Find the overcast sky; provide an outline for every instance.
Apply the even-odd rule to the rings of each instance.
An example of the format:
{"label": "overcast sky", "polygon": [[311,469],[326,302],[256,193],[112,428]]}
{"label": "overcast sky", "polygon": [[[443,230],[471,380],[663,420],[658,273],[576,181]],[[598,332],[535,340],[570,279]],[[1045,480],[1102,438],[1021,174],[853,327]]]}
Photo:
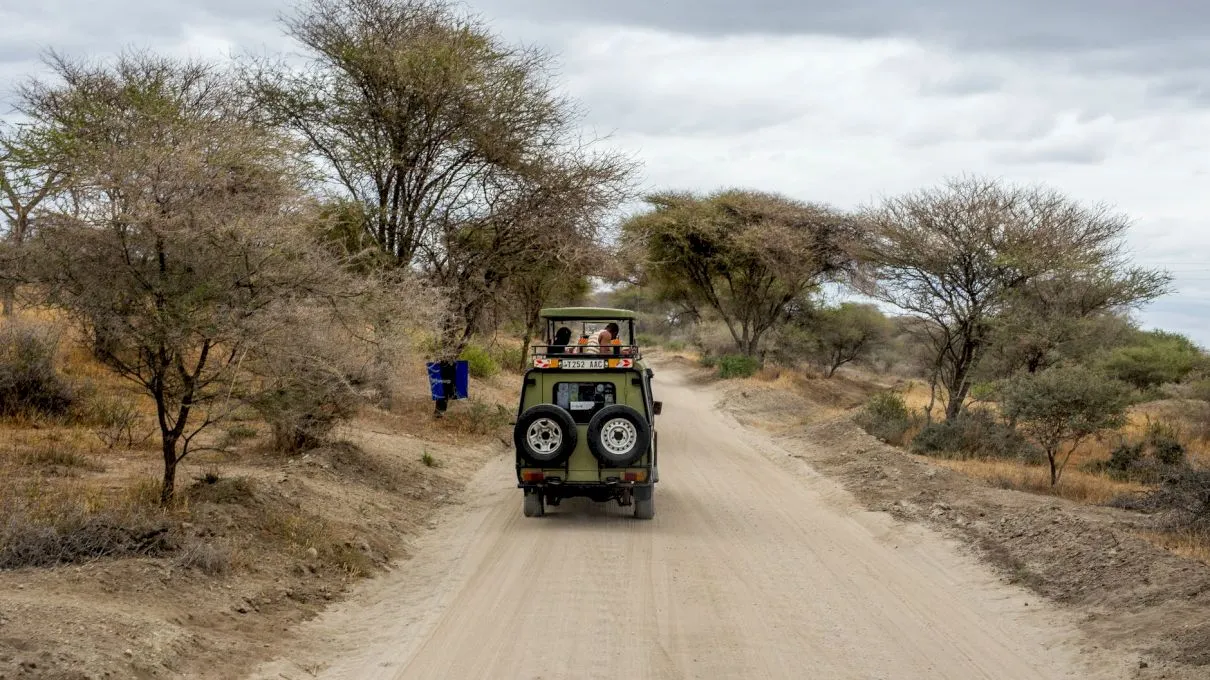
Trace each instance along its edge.
{"label": "overcast sky", "polygon": [[[699,189],[739,186],[780,191],[799,198],[850,207],[936,183],[947,176],[970,173],[1052,185],[1081,200],[1113,204],[1136,220],[1129,242],[1139,262],[1171,270],[1179,292],[1149,307],[1140,317],[1146,326],[1179,330],[1210,346],[1210,192],[1202,191],[1210,176],[1210,4],[1199,0],[913,0],[609,0],[480,0],[470,6],[510,39],[545,46],[558,57],[565,89],[583,104],[588,128],[641,158],[647,187]],[[107,54],[128,46],[145,46],[173,53],[219,57],[239,51],[290,50],[274,19],[291,4],[266,0],[214,0],[206,2],[111,0],[0,0],[0,97],[7,97],[17,80],[37,70],[39,53],[50,46],[75,55]]]}

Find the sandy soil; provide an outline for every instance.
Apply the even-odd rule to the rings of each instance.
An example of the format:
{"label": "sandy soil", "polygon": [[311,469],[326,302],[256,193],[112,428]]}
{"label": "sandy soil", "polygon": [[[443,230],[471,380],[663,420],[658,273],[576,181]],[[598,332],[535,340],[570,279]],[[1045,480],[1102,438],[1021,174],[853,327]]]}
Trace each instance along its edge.
{"label": "sandy soil", "polygon": [[752,380],[721,385],[718,407],[750,427],[773,435],[779,448],[819,473],[840,483],[868,510],[884,513],[900,521],[924,525],[960,542],[966,551],[993,566],[1007,583],[1018,584],[1076,617],[1080,631],[1095,646],[1129,660],[1130,675],[1141,680],[1204,680],[1210,677],[1210,566],[1163,549],[1142,537],[1155,530],[1162,518],[1116,508],[1084,505],[1058,498],[990,486],[943,467],[934,460],[883,444],[854,425],[847,410],[863,400],[854,398],[839,409],[832,407],[838,387],[823,379],[789,387]]}
{"label": "sandy soil", "polygon": [[954,541],[918,524],[900,522],[885,512],[868,512],[859,500],[759,430],[745,427],[715,406],[719,392],[689,379],[687,371],[668,365],[657,371],[657,390],[666,407],[659,423],[662,467],[654,521],[640,522],[618,507],[570,501],[539,520],[521,517],[521,493],[513,487],[511,459],[494,458],[477,474],[465,493],[466,501],[412,547],[418,558],[399,564],[389,575],[358,585],[351,597],[297,630],[297,644],[252,675],[259,680],[289,678],[767,678],[940,679],[1126,678],[1138,664],[1138,657],[1095,649],[1084,636],[1074,613],[1053,607],[1020,585],[1012,585]]}
{"label": "sandy soil", "polygon": [[[208,541],[240,546],[229,574],[210,576],[180,565],[173,554],[162,558],[103,559],[75,565],[0,571],[0,679],[88,680],[106,678],[195,678],[225,680],[241,676],[257,663],[274,657],[277,646],[289,642],[293,628],[339,600],[358,579],[306,547],[312,541],[323,550],[345,548],[372,574],[390,560],[412,556],[411,538],[427,531],[434,514],[459,502],[459,491],[490,457],[502,458],[506,449],[500,441],[483,437],[458,438],[430,426],[425,419],[380,413],[351,424],[340,433],[343,443],[291,458],[251,454],[207,462],[201,455],[179,474],[182,487],[212,466],[228,478],[248,479],[250,497],[229,503],[193,503],[188,519],[170,527],[174,542]],[[132,454],[106,457],[104,479],[124,480],[136,474],[154,474],[154,457]],[[294,523],[303,531],[321,520],[326,528],[321,536],[288,541],[289,526],[273,528],[274,542],[262,545],[259,538],[265,518]],[[439,463],[433,468],[420,462],[426,452]]]}

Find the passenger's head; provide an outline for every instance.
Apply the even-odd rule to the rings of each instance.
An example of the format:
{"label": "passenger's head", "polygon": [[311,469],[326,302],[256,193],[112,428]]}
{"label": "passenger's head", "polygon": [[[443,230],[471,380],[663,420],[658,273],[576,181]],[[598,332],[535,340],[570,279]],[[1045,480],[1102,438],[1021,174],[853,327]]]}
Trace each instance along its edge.
{"label": "passenger's head", "polygon": [[553,344],[558,345],[566,345],[570,342],[572,333],[571,329],[565,326],[558,329],[555,334]]}
{"label": "passenger's head", "polygon": [[607,324],[606,329],[610,335],[611,339],[616,339],[619,337],[620,329],[617,323],[612,323]]}

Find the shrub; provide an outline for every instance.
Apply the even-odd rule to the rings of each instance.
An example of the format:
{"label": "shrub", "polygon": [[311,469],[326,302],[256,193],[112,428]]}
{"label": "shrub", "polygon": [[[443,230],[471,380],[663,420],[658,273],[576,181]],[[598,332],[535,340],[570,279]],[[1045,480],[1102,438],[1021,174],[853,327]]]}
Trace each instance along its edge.
{"label": "shrub", "polygon": [[139,432],[141,420],[137,406],[130,401],[118,398],[96,396],[90,399],[84,410],[83,419],[92,424],[94,433],[106,448],[113,449],[119,447],[133,448],[154,436],[155,432],[149,428],[143,432]]}
{"label": "shrub", "polygon": [[1117,349],[1110,353],[1103,362],[1103,367],[1109,375],[1128,383],[1141,390],[1149,390],[1165,384],[1180,381],[1206,362],[1201,351],[1193,342],[1181,335],[1156,331],[1142,335],[1141,341],[1137,344]]}
{"label": "shrub", "polygon": [[470,375],[476,378],[483,379],[491,378],[500,372],[500,366],[487,350],[478,345],[470,344],[462,352],[460,359],[467,361]]}
{"label": "shrub", "polygon": [[37,480],[25,488],[0,488],[0,570],[73,564],[101,558],[143,555],[156,556],[170,552],[169,525],[163,516],[131,504],[105,503],[79,489],[59,489]]}
{"label": "shrub", "polygon": [[1109,460],[1104,464],[1107,469],[1119,472],[1129,472],[1143,461],[1145,450],[1143,443],[1137,443],[1121,442],[1112,452]]}
{"label": "shrub", "polygon": [[661,339],[657,336],[647,333],[638,333],[636,336],[636,342],[641,347],[657,347],[662,344]]}
{"label": "shrub", "polygon": [[1089,368],[1074,366],[1050,368],[1035,374],[1023,374],[1007,382],[1001,390],[1000,398],[1005,416],[1013,420],[1042,447],[1048,459],[1052,486],[1057,485],[1064,469],[1072,454],[1082,441],[1105,430],[1114,429],[1124,424],[1129,390],[1127,385]]}
{"label": "shrub", "polygon": [[481,435],[489,434],[509,423],[511,413],[502,405],[471,398],[466,401],[466,407],[449,411],[445,420],[453,428],[466,433]]}
{"label": "shrub", "polygon": [[710,354],[703,354],[699,361],[700,365],[706,368],[714,368],[718,366],[719,361],[718,357]]}
{"label": "shrub", "polygon": [[1171,525],[1179,527],[1188,527],[1210,532],[1210,469],[1183,468],[1172,472],[1165,477],[1160,487],[1139,501],[1130,504],[1136,508],[1168,513]]}
{"label": "shrub", "polygon": [[1180,433],[1176,426],[1166,421],[1158,420],[1149,421],[1144,441],[1158,463],[1169,466],[1180,466],[1186,463],[1186,450],[1180,439]]}
{"label": "shrub", "polygon": [[522,348],[520,345],[506,344],[495,344],[490,350],[490,356],[496,364],[504,370],[515,372],[522,369],[526,358],[522,352]]}
{"label": "shrub", "polygon": [[744,378],[753,376],[762,367],[759,359],[744,355],[726,355],[720,358],[718,365],[719,377],[723,379]]}
{"label": "shrub", "polygon": [[430,468],[440,467],[440,463],[431,453],[425,450],[421,457],[422,464]]}
{"label": "shrub", "polygon": [[28,326],[9,323],[0,329],[0,416],[7,417],[38,415],[60,416],[66,414],[75,400],[73,391],[55,368],[55,358],[57,339],[50,333]]}
{"label": "shrub", "polygon": [[231,551],[227,546],[203,541],[195,541],[187,545],[179,552],[174,560],[176,566],[187,569],[196,569],[209,576],[217,576],[224,575],[230,571],[232,566],[232,556]]}
{"label": "shrub", "polygon": [[680,352],[685,350],[686,346],[685,342],[680,340],[671,340],[665,344],[666,349],[672,352]]}
{"label": "shrub", "polygon": [[1023,434],[1001,422],[987,409],[971,409],[954,418],[928,425],[912,440],[911,449],[916,453],[946,457],[1013,459],[1034,463],[1044,460],[1043,453],[1037,446],[1028,441]]}
{"label": "shrub", "polygon": [[882,392],[874,395],[855,417],[855,421],[868,433],[884,442],[900,446],[906,443],[905,438],[916,422],[916,417],[908,408],[901,395],[894,392]]}

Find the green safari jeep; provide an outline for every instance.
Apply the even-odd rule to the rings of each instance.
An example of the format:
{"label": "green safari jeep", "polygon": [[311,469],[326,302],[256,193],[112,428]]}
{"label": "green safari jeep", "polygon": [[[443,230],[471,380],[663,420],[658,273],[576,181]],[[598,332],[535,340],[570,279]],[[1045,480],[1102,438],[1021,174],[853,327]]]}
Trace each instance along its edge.
{"label": "green safari jeep", "polygon": [[523,512],[526,517],[543,516],[547,507],[558,506],[563,498],[585,497],[597,502],[617,501],[623,507],[633,506],[636,519],[654,518],[654,486],[658,481],[658,457],[655,419],[663,405],[653,399],[651,383],[653,372],[645,364],[635,338],[635,313],[629,310],[598,308],[542,309],[546,342],[532,347],[530,368],[525,372],[514,434],[518,485],[524,492]]}

